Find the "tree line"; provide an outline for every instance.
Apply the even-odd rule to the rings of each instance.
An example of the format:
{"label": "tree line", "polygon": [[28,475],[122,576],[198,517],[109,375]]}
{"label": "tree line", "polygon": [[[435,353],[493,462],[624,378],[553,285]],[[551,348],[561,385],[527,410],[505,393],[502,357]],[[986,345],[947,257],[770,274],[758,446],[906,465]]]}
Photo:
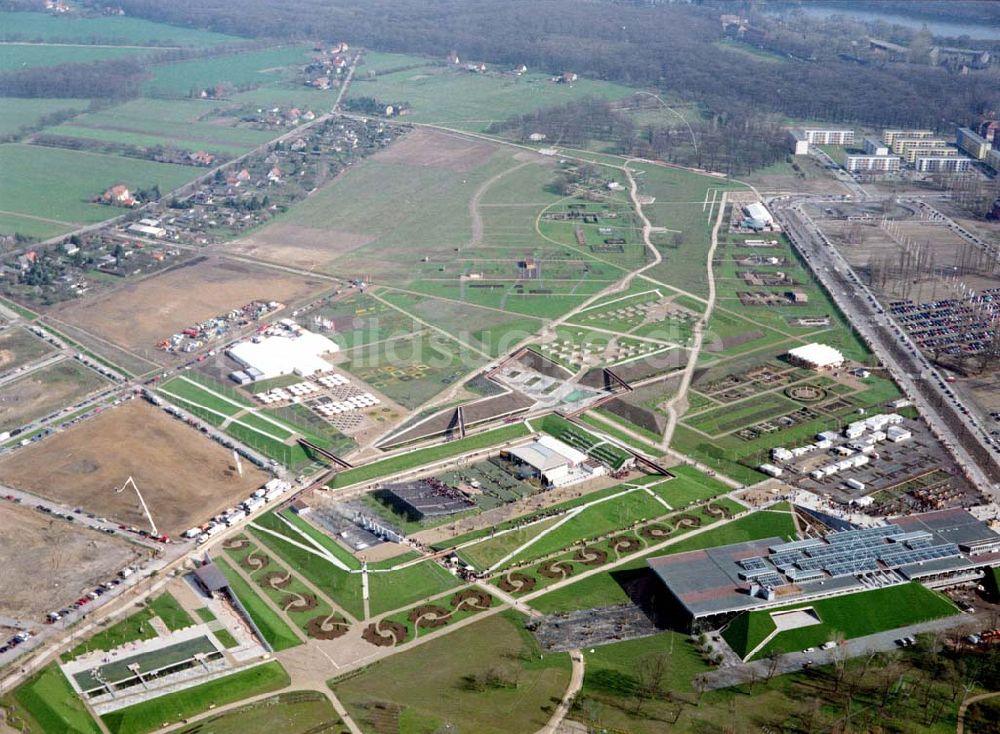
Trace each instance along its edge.
{"label": "tree line", "polygon": [[[817,58],[817,62],[765,59],[718,44],[724,38],[719,13],[732,11],[732,4],[685,5],[565,0],[507,0],[502,3],[474,0],[371,0],[360,5],[352,0],[290,0],[280,3],[252,0],[234,4],[228,0],[122,0],[120,4],[129,15],[248,37],[292,37],[314,40],[349,40],[378,50],[426,54],[442,58],[453,49],[465,58],[512,66],[519,63],[548,72],[574,71],[580,75],[658,89],[701,102],[713,111],[729,114],[734,105],[801,118],[863,123],[881,126],[914,125],[943,129],[974,121],[982,111],[1000,106],[1000,86],[990,71],[959,76],[942,69],[896,65],[863,67],[826,52],[824,35],[808,35],[795,58]],[[764,21],[762,37],[787,35],[780,23]]]}

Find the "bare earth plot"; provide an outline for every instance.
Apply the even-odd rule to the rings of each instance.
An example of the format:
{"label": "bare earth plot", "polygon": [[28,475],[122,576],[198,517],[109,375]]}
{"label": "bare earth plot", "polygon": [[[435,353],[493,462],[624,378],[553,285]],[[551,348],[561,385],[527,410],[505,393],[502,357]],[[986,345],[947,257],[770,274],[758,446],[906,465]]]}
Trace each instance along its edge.
{"label": "bare earth plot", "polygon": [[115,493],[131,474],[138,485],[160,531],[173,536],[247,497],[269,477],[244,461],[242,478],[236,473],[231,453],[190,427],[146,403],[135,400],[105,412],[66,431],[18,451],[0,462],[0,474],[6,484],[139,527],[149,527],[132,489]]}
{"label": "bare earth plot", "polygon": [[126,285],[118,290],[87,302],[70,304],[54,311],[53,315],[119,345],[159,361],[170,358],[155,348],[159,341],[184,328],[255,300],[275,300],[286,304],[326,287],[325,281],[262,269],[249,264],[213,259],[197,259],[156,276]]}
{"label": "bare earth plot", "polygon": [[492,177],[516,164],[513,156],[493,145],[426,130],[417,130],[328,183],[275,223],[230,245],[228,251],[282,264],[318,269],[348,277],[372,276],[379,282],[405,283],[432,274],[440,276],[442,265],[454,264],[455,250],[470,241],[474,231],[468,207],[480,186]]}
{"label": "bare earth plot", "polygon": [[24,329],[13,327],[0,332],[0,371],[5,372],[37,360],[54,351],[52,347],[45,342]]}
{"label": "bare earth plot", "polygon": [[0,430],[7,431],[30,422],[62,407],[70,405],[92,392],[109,384],[98,374],[75,360],[66,359],[25,375],[0,387]]}
{"label": "bare earth plot", "polygon": [[39,617],[72,601],[138,557],[140,548],[121,539],[83,530],[68,523],[20,505],[5,502],[0,508],[0,578],[0,615],[26,619]]}
{"label": "bare earth plot", "polygon": [[496,151],[496,147],[490,144],[426,129],[418,129],[387,149],[376,154],[373,159],[388,163],[396,163],[409,166],[438,168],[459,172],[471,171],[486,162]]}

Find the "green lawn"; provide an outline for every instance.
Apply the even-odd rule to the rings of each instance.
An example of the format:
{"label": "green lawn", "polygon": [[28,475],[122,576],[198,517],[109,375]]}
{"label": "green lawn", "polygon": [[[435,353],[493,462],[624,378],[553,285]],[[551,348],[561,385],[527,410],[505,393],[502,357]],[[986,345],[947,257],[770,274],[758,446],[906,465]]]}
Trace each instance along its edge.
{"label": "green lawn", "polygon": [[[363,731],[381,731],[371,720],[380,713],[373,705],[382,704],[400,707],[399,731],[408,733],[443,731],[475,732],[479,734],[508,734],[512,732],[534,732],[544,726],[551,714],[551,701],[561,697],[569,681],[570,661],[566,653],[542,655],[535,638],[523,628],[524,617],[505,611],[372,665],[357,674],[350,674],[341,682],[334,680],[329,684]],[[477,690],[467,682],[492,670],[499,672],[508,685]]]}
{"label": "green lawn", "polygon": [[174,631],[194,624],[194,620],[184,609],[170,593],[164,593],[150,602],[149,606],[158,617],[162,620],[169,630]]}
{"label": "green lawn", "polygon": [[558,522],[559,518],[552,518],[487,539],[459,551],[459,555],[476,569],[484,569],[488,568],[541,532]]}
{"label": "green lawn", "polygon": [[[198,168],[79,151],[19,144],[2,144],[0,148],[0,167],[6,174],[0,181],[0,197],[4,211],[30,221],[31,216],[41,218],[67,232],[78,225],[99,222],[125,213],[126,209],[92,203],[92,199],[99,196],[108,188],[117,184],[124,184],[134,191],[158,185],[164,194],[199,175]],[[59,171],[59,176],[53,176],[52,171]]]}
{"label": "green lawn", "polygon": [[[818,614],[823,623],[780,633],[764,646],[754,657],[764,657],[773,652],[793,652],[833,640],[838,634],[847,640],[959,613],[957,608],[944,596],[917,583],[911,583],[807,603],[793,604],[779,610],[812,607]],[[753,650],[751,643],[763,639],[758,633],[767,626],[751,623],[748,628],[752,634],[740,639],[736,629],[727,639],[742,656]],[[777,609],[757,612],[751,612],[751,616],[768,616]]]}
{"label": "green lawn", "polygon": [[373,616],[389,611],[406,607],[422,599],[454,588],[462,583],[458,578],[448,572],[434,561],[425,561],[402,569],[369,574],[370,611]]}
{"label": "green lawn", "polygon": [[[350,568],[360,569],[362,565],[358,559],[332,538],[292,511],[287,510],[280,513],[282,517],[311,538]],[[256,519],[255,523],[302,543],[306,542],[299,537],[271,512]]]}
{"label": "green lawn", "polygon": [[198,725],[198,730],[207,734],[253,734],[257,732],[272,732],[276,734],[317,734],[322,731],[328,734],[338,734],[342,730],[334,728],[339,719],[332,705],[325,695],[316,691],[293,691],[262,700],[206,719]]}
{"label": "green lawn", "polygon": [[102,719],[112,734],[142,734],[159,728],[167,722],[175,722],[200,713],[208,709],[271,691],[279,690],[289,685],[291,679],[277,661],[268,663],[174,693],[169,694],[104,715]]}
{"label": "green lawn", "polygon": [[277,652],[300,644],[300,639],[276,612],[271,609],[264,600],[229,564],[226,560],[220,557],[213,559],[229,581],[231,588],[270,646]]}
{"label": "green lawn", "polygon": [[100,729],[74,691],[58,666],[53,662],[13,692],[6,700],[14,705],[15,716],[23,720],[23,730],[31,734],[100,734]]}
{"label": "green lawn", "polygon": [[299,574],[309,581],[330,599],[356,618],[363,618],[363,606],[361,582],[361,575],[348,573],[339,569],[324,558],[304,550],[270,534],[257,532],[254,536],[257,542],[274,553]]}
{"label": "green lawn", "polygon": [[158,635],[149,622],[154,615],[152,607],[147,607],[112,625],[105,628],[60,656],[63,661],[69,661],[93,650],[101,650],[108,651],[132,641],[151,639]]}

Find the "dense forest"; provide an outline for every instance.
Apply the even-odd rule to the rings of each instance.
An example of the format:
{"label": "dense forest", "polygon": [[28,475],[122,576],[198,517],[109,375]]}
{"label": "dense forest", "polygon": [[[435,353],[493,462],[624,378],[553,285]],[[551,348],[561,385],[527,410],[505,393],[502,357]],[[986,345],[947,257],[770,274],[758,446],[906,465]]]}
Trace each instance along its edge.
{"label": "dense forest", "polygon": [[824,28],[814,33],[783,22],[763,22],[755,32],[753,44],[765,48],[796,48],[781,58],[756,57],[753,53],[719,44],[725,37],[719,13],[739,11],[744,3],[707,2],[701,5],[565,0],[369,0],[361,4],[352,0],[244,0],[238,4],[228,0],[119,0],[129,15],[250,37],[274,36],[350,41],[381,50],[444,56],[454,48],[465,58],[504,64],[520,64],[551,72],[571,70],[583,75],[657,89],[698,101],[717,114],[732,116],[747,108],[795,117],[891,126],[912,125],[946,129],[975,120],[984,111],[1000,107],[1000,86],[995,68],[960,76],[944,68],[907,64],[860,65],[837,54],[839,47],[858,43],[859,37]]}

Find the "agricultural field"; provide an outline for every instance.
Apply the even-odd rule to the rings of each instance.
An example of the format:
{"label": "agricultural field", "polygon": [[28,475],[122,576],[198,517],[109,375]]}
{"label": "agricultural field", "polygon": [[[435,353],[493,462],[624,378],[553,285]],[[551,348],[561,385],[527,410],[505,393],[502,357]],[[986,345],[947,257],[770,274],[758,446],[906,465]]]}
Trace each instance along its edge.
{"label": "agricultural field", "polygon": [[0,386],[0,431],[8,431],[32,422],[64,407],[73,405],[83,398],[99,389],[111,385],[100,375],[77,360],[64,359],[28,373]]}
{"label": "agricultural field", "polygon": [[[408,102],[412,108],[406,119],[478,132],[484,131],[494,122],[503,121],[513,116],[587,97],[601,97],[612,100],[627,97],[634,91],[621,85],[582,78],[572,84],[556,84],[548,74],[530,72],[518,77],[501,67],[492,68],[484,74],[471,73],[462,68],[447,68],[443,63],[428,59],[419,67],[420,58],[379,53],[359,68],[349,93],[349,97],[372,97],[384,103]],[[374,79],[370,80],[368,71],[374,72]]]}
{"label": "agricultural field", "polygon": [[129,282],[112,292],[78,303],[55,308],[52,315],[155,362],[173,361],[171,355],[156,348],[159,341],[191,325],[222,314],[255,300],[274,300],[288,305],[328,286],[321,279],[284,273],[280,274],[244,263],[225,260],[196,258],[181,265],[137,282]]}
{"label": "agricultural field", "polygon": [[85,63],[136,56],[142,53],[144,49],[122,47],[72,46],[24,45],[0,45],[0,72],[9,72],[37,66],[52,66],[63,64]]}
{"label": "agricultural field", "polygon": [[170,146],[191,151],[203,150],[218,156],[230,157],[237,156],[273,138],[276,133],[235,126],[236,118],[224,116],[225,104],[210,100],[173,100],[143,99],[130,101],[111,108],[79,115],[60,125],[45,130],[47,134],[119,144],[151,147],[156,146]]}
{"label": "agricultural field", "polygon": [[125,524],[148,528],[148,523],[132,491],[114,492],[130,475],[138,485],[160,531],[174,536],[241,500],[264,483],[268,477],[253,466],[244,465],[242,477],[236,472],[231,453],[185,424],[141,400],[133,400],[0,459],[0,469],[7,484],[115,519]]}
{"label": "agricultural field", "polygon": [[37,12],[0,12],[0,40],[19,41],[113,45],[140,45],[166,47],[173,46],[212,46],[240,41],[237,37],[128,17],[75,17],[59,16]]}
{"label": "agricultural field", "polygon": [[[504,612],[476,622],[437,640],[431,641],[372,665],[360,673],[331,681],[330,686],[355,720],[366,730],[371,730],[381,709],[389,709],[395,725],[405,727],[404,731],[435,731],[446,725],[458,730],[493,734],[535,731],[543,727],[551,713],[545,708],[563,695],[570,677],[570,660],[566,653],[542,655],[535,638],[523,628],[524,618],[512,612]],[[479,690],[465,682],[486,674],[492,668],[498,668],[511,684]]]}
{"label": "agricultural field", "polygon": [[[20,232],[18,221],[24,220],[28,226],[37,221],[53,226],[57,233],[69,231],[80,226],[112,218],[125,213],[124,209],[90,202],[115,184],[124,184],[134,190],[159,186],[162,192],[173,190],[199,174],[198,168],[86,152],[18,144],[2,144],[0,148],[0,167],[6,174],[0,182],[0,194],[8,227],[14,225],[13,232]],[[53,176],[52,171],[59,171],[59,176]]]}
{"label": "agricultural field", "polygon": [[256,51],[244,51],[239,53],[201,58],[160,65],[154,68],[152,78],[146,81],[143,87],[144,93],[150,96],[194,96],[204,89],[210,89],[220,84],[230,89],[256,86],[285,79],[293,73],[292,67],[305,65],[310,58],[308,46],[285,46]]}
{"label": "agricultural field", "polygon": [[0,614],[10,618],[38,621],[47,613],[66,605],[110,578],[122,568],[141,559],[145,555],[142,549],[119,538],[80,529],[67,521],[57,520],[25,506],[4,501],[0,508],[0,553],[4,559],[0,580],[5,591],[0,602]]}
{"label": "agricultural field", "polygon": [[65,113],[69,114],[85,110],[88,104],[86,100],[65,98],[38,99],[4,97],[0,99],[0,108],[2,112],[0,116],[0,138],[16,135],[23,128],[32,128],[39,125],[44,117],[57,113]]}

